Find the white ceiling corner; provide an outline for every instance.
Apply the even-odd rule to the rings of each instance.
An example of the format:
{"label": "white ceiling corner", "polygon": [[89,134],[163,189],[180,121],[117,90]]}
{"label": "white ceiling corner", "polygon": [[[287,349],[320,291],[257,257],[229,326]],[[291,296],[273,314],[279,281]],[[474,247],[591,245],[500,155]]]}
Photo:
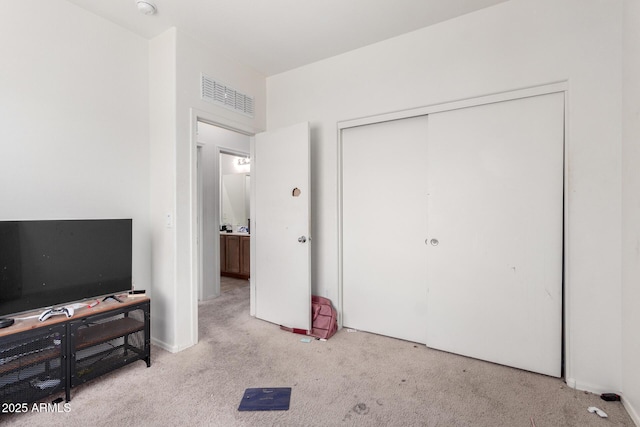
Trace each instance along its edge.
{"label": "white ceiling corner", "polygon": [[149,16],[139,13],[134,0],[67,0],[150,40],[173,26],[216,50],[254,69],[265,76],[273,75],[412,31],[509,0],[272,0],[266,1],[242,0],[154,0],[158,13]]}

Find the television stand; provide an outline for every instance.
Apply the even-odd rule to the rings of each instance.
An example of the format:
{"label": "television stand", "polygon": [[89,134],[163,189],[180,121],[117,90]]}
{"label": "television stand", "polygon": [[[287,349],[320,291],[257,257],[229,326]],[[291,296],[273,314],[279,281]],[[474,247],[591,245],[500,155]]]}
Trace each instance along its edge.
{"label": "television stand", "polygon": [[144,361],[150,368],[150,298],[126,298],[120,303],[109,301],[92,308],[86,307],[77,309],[71,318],[57,316],[40,321],[36,318],[18,321],[11,327],[0,330],[0,404],[38,402],[49,396],[63,392],[69,402],[71,389],[109,372],[139,360]]}
{"label": "television stand", "polygon": [[104,297],[102,301],[104,302],[110,300],[108,299],[112,299],[120,303],[123,303],[123,300],[121,299],[116,295],[111,295]]}

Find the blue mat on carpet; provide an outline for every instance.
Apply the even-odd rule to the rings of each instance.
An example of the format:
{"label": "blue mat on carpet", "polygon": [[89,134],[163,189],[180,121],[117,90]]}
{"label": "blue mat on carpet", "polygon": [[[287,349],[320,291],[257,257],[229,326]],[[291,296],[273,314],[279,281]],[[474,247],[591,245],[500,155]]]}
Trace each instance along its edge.
{"label": "blue mat on carpet", "polygon": [[282,410],[288,410],[290,405],[291,389],[290,387],[281,387],[277,388],[250,388],[246,389],[243,397],[237,411],[259,411]]}

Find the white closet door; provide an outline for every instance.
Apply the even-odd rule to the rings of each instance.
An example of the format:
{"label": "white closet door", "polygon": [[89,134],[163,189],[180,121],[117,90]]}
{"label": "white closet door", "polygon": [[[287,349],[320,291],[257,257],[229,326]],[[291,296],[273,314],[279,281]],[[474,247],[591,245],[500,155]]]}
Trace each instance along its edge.
{"label": "white closet door", "polygon": [[350,128],[342,131],[343,191],[343,326],[422,343],[426,343],[426,278],[425,257],[426,249],[424,244],[426,199],[425,159],[427,118],[423,116],[415,118]]}
{"label": "white closet door", "polygon": [[428,274],[427,346],[557,377],[561,375],[563,194],[564,97],[558,93],[433,114],[429,116],[427,163],[428,200],[427,247]]}

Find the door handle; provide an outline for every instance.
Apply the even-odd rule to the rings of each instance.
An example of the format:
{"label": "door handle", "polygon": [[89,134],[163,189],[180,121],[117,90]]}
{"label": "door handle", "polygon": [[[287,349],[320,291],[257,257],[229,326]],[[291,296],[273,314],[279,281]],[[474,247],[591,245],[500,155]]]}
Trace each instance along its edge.
{"label": "door handle", "polygon": [[305,243],[307,240],[306,236],[302,236],[298,238],[298,242],[303,243]]}

